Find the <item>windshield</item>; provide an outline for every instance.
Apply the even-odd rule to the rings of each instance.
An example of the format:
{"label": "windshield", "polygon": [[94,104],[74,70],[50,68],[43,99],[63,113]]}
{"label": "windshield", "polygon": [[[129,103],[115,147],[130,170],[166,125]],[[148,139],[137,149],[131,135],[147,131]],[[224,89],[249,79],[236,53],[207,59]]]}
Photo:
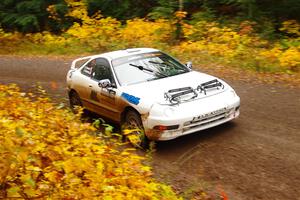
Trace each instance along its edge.
{"label": "windshield", "polygon": [[171,57],[161,52],[154,52],[152,53],[147,53],[129,56],[116,59],[112,61],[113,67],[119,82],[122,85],[127,85],[159,79],[176,75],[188,72],[189,70],[188,68],[177,61]]}

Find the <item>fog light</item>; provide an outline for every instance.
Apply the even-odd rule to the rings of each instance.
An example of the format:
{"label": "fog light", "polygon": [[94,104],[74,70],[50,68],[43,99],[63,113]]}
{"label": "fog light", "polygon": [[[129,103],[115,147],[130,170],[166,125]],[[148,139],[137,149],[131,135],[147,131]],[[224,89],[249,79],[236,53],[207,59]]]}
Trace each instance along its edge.
{"label": "fog light", "polygon": [[163,126],[165,125],[158,125],[153,128],[153,129],[161,131],[170,130],[178,129],[179,127],[179,125]]}

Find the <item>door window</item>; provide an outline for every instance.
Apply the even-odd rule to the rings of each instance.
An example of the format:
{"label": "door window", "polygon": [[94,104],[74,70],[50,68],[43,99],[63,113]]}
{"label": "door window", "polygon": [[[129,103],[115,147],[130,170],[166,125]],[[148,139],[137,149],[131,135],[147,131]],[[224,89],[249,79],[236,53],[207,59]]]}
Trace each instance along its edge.
{"label": "door window", "polygon": [[99,58],[95,60],[95,66],[93,67],[92,74],[92,78],[98,81],[105,79],[109,79],[111,83],[115,83],[112,72],[110,68],[109,62],[105,59],[103,58]]}

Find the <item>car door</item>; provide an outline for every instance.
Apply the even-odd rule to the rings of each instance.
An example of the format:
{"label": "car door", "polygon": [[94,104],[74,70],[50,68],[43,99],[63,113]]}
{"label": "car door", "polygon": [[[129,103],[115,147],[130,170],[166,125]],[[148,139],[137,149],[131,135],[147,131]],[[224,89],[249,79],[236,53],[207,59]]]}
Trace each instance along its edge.
{"label": "car door", "polygon": [[[91,84],[92,82],[90,97],[91,102],[95,105],[98,113],[104,116],[112,119],[116,121],[118,121],[119,120],[120,112],[118,109],[117,102],[116,93],[117,95],[117,89],[115,79],[112,72],[110,65],[107,59],[103,58],[97,58],[96,60],[96,64],[93,69],[93,71],[91,77]],[[103,88],[98,86],[99,80],[109,79],[112,85],[112,87],[107,88]]]}

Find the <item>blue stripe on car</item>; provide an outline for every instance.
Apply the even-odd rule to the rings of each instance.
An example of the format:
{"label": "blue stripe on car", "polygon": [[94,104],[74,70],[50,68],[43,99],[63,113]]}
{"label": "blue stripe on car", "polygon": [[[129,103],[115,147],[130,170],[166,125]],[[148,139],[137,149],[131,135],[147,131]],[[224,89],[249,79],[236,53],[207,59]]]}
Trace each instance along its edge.
{"label": "blue stripe on car", "polygon": [[129,102],[133,104],[138,105],[139,103],[140,98],[134,96],[126,93],[122,93],[121,96],[122,97]]}

